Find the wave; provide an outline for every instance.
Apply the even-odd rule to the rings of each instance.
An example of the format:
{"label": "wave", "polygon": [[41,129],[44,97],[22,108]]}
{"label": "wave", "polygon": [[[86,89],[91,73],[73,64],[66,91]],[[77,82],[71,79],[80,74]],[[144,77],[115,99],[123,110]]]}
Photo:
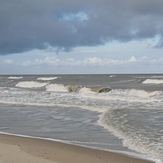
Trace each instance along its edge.
{"label": "wave", "polygon": [[[79,102],[79,103],[74,100],[77,100],[74,96],[71,98],[68,97],[67,96],[65,100],[64,97],[60,97],[62,98],[58,100],[52,99],[55,102],[50,101],[51,99],[40,100],[40,101],[36,98],[38,98],[35,94],[31,94],[31,97],[26,96],[19,99],[20,100],[12,99],[14,100],[4,99],[0,99],[0,103],[2,104],[13,105],[18,105],[29,106],[33,106],[50,107],[56,107],[73,108],[79,108],[85,110],[87,110],[95,112],[102,113],[107,110],[107,109],[103,107],[103,108],[96,107],[92,105],[88,106],[86,101],[84,101],[84,104]],[[54,94],[54,97],[57,98]],[[59,95],[58,95],[59,97],[61,96]],[[46,95],[45,98],[47,97]],[[73,98],[74,97],[74,99]]]}
{"label": "wave", "polygon": [[50,84],[46,86],[46,91],[53,92],[68,92],[68,90],[64,85],[60,84]]}
{"label": "wave", "polygon": [[[94,87],[87,87],[75,85],[68,85],[66,86],[62,84],[49,84],[48,82],[40,83],[42,82],[28,81],[22,81],[24,82],[20,82],[16,84],[16,87],[27,88],[38,88],[46,86],[46,91],[55,92],[82,92],[87,89],[88,92],[90,92],[90,91],[98,93],[108,92],[112,89],[109,87],[102,87],[98,86]],[[46,78],[45,80],[47,80]]]}
{"label": "wave", "polygon": [[84,87],[80,86],[73,86],[70,85],[66,86],[66,87],[69,93],[70,92],[78,92]]}
{"label": "wave", "polygon": [[[68,85],[66,86],[62,84],[50,84],[47,82],[40,82],[28,81],[24,81],[16,84],[16,87],[27,88],[36,88],[45,87],[46,91],[49,92],[73,92],[80,93],[84,95],[88,95],[90,93],[103,93],[99,96],[97,97],[100,99],[106,99],[115,100],[126,101],[126,99],[129,101],[142,101],[140,102],[154,101],[159,99],[159,96],[162,96],[162,91],[155,91],[149,92],[144,90],[128,89],[114,89],[114,90],[109,87],[93,86],[95,87],[87,87],[75,85]],[[95,97],[92,94],[91,98],[96,98],[97,98],[95,94]],[[103,94],[104,93],[106,94]]]}
{"label": "wave", "polygon": [[116,75],[111,75],[108,77],[112,78],[117,76]]}
{"label": "wave", "polygon": [[17,77],[12,76],[8,77],[8,79],[22,79],[24,77]]}
{"label": "wave", "polygon": [[143,90],[129,89],[127,90],[123,90],[125,96],[128,97],[133,97],[137,98],[135,97],[146,98],[150,98],[157,95],[157,94],[161,94],[160,93],[159,91],[154,91],[150,92]]}
{"label": "wave", "polygon": [[[16,84],[16,87],[27,88],[36,88],[45,87],[47,92],[73,92],[80,93],[84,95],[88,95],[90,93],[108,93],[106,94],[102,94],[99,96],[98,97],[99,99],[105,99],[105,100],[109,98],[111,100],[115,100],[126,101],[126,99],[129,101],[139,101],[143,102],[152,101],[156,101],[160,98],[157,98],[160,96],[161,92],[159,91],[148,92],[143,90],[129,89],[124,90],[122,89],[115,89],[113,90],[109,87],[102,87],[98,86],[92,87],[87,87],[75,85],[68,85],[66,86],[62,84],[50,84],[47,82],[42,83],[40,82],[29,81],[26,81],[22,82],[18,82],[20,83]],[[91,98],[97,98],[97,97],[96,95],[91,95],[90,99]]]}
{"label": "wave", "polygon": [[163,80],[159,79],[147,79],[141,83],[145,84],[163,84]]}
{"label": "wave", "polygon": [[25,81],[23,82],[18,82],[20,83],[16,84],[16,87],[27,88],[37,88],[46,86],[48,83],[42,83],[31,81]]}
{"label": "wave", "polygon": [[63,92],[90,92],[88,93],[93,92],[100,93],[107,92],[108,92],[112,89],[108,87],[86,87],[74,85],[71,85],[65,86],[61,84],[51,84],[46,86],[47,91]]}
{"label": "wave", "polygon": [[85,91],[90,92],[90,91],[93,92],[100,93],[107,92],[111,91],[111,88],[109,87],[99,87],[101,86],[97,87],[99,86],[93,87],[86,87],[78,86],[74,86],[68,85],[70,86],[67,86],[68,91],[71,92],[80,92],[78,91],[83,92]]}
{"label": "wave", "polygon": [[141,81],[137,79],[129,79],[131,80],[126,80],[116,81],[113,83],[119,84],[132,83],[137,83]]}
{"label": "wave", "polygon": [[69,85],[65,87],[68,89],[68,92],[77,92],[84,93],[82,92],[86,93],[87,92],[88,93],[93,92],[100,93],[104,92],[108,92],[112,89],[108,87],[89,87],[77,86],[73,86]]}
{"label": "wave", "polygon": [[82,108],[93,111],[97,111],[99,112],[113,108],[128,108],[132,109],[137,108],[152,109],[157,103],[157,107],[161,109],[162,105],[163,92],[159,91],[152,92],[148,92],[141,90],[120,90],[122,89],[115,90],[111,90],[108,92],[102,93],[98,93],[94,92],[89,88],[84,87],[79,90],[79,92],[69,92],[67,88],[63,85],[53,84],[45,85],[46,91],[37,91],[37,89],[33,90],[33,91],[26,89],[21,90],[20,88],[16,88],[12,89],[7,87],[0,87],[0,103],[9,104],[21,104],[25,105],[44,106],[54,106],[69,107],[73,108],[77,107]]}
{"label": "wave", "polygon": [[90,87],[91,91],[99,93],[110,92],[112,89],[109,87],[91,87],[91,89]]}
{"label": "wave", "polygon": [[[155,109],[148,110],[140,109],[141,110],[136,109],[132,110],[123,108],[125,109],[112,109],[105,111],[102,115],[101,113],[100,117],[98,121],[98,124],[102,126],[109,131],[114,135],[120,139],[124,140],[122,141],[124,146],[130,148],[128,149],[134,150],[143,154],[147,154],[147,155],[152,157],[153,158],[160,158],[163,162],[162,143],[161,139],[162,135],[160,129],[158,125],[162,126],[161,121],[159,125],[158,121],[158,116],[161,117],[162,110],[160,109],[161,110],[158,109],[157,111],[160,112],[160,116],[156,114],[156,111]],[[155,126],[155,129],[152,127]],[[141,121],[140,123],[137,121]],[[145,116],[146,118],[143,117]]]}
{"label": "wave", "polygon": [[[129,89],[125,90],[121,89],[113,89],[108,92],[107,92],[100,94],[100,92],[97,96],[97,94],[85,94],[87,93],[82,94],[83,97],[87,97],[91,99],[101,100],[108,101],[109,101],[110,104],[109,105],[113,104],[112,107],[114,107],[114,105],[118,105],[118,103],[123,103],[123,105],[127,104],[128,103],[141,103],[160,102],[158,103],[162,102],[163,92],[161,91],[156,91],[148,92],[143,90]],[[120,107],[122,106],[117,106]]]}
{"label": "wave", "polygon": [[43,77],[41,78],[37,78],[37,80],[41,80],[45,81],[54,80],[60,77]]}
{"label": "wave", "polygon": [[[112,114],[113,113],[114,115],[114,111],[117,112],[119,111],[115,109],[112,110],[108,110],[104,112],[99,117],[98,124],[100,125],[110,132],[118,138],[122,140],[123,146],[128,148],[134,151],[136,151],[143,154],[144,157],[154,161],[157,163],[162,163],[161,158],[162,153],[161,152],[161,147],[155,148],[157,147],[153,147],[157,144],[150,142],[150,139],[145,134],[142,138],[141,133],[143,130],[141,127],[135,128],[131,125],[126,125],[127,129],[124,127],[123,127],[125,123],[129,122],[128,121],[125,117],[129,115],[122,115],[120,118],[119,116],[115,118],[114,117]],[[130,127],[132,132],[125,132],[129,129],[130,129]],[[124,119],[124,120],[121,119],[125,118]],[[122,117],[124,118],[121,118]],[[161,159],[158,159],[159,158]]]}
{"label": "wave", "polygon": [[159,76],[153,76],[149,78],[163,78],[163,76],[161,75]]}

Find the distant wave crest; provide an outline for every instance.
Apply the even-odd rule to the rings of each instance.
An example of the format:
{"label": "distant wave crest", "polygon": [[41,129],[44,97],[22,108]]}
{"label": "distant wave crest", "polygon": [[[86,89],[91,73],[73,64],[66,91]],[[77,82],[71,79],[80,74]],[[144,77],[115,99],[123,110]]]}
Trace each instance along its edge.
{"label": "distant wave crest", "polygon": [[43,77],[41,78],[37,78],[37,80],[41,80],[45,81],[54,80],[58,78],[59,77]]}
{"label": "distant wave crest", "polygon": [[20,77],[11,76],[7,78],[10,79],[22,79],[24,77],[20,76]]}
{"label": "distant wave crest", "polygon": [[163,79],[147,79],[142,83],[145,84],[163,84]]}
{"label": "distant wave crest", "polygon": [[26,81],[22,82],[18,82],[20,83],[16,84],[16,87],[29,88],[37,88],[42,87],[47,85],[47,83],[42,83],[31,81]]}
{"label": "distant wave crest", "polygon": [[61,84],[51,84],[46,86],[47,91],[51,91],[64,92],[84,92],[82,91],[87,90],[87,92],[90,91],[100,93],[104,92],[108,92],[112,89],[108,87],[89,87],[91,88],[87,87],[79,86],[75,85],[71,85],[65,86]]}

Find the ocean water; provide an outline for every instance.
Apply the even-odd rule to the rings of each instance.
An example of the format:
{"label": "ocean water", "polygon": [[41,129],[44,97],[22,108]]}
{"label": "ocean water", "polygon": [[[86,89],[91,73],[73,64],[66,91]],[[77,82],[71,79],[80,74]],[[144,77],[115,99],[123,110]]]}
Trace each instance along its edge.
{"label": "ocean water", "polygon": [[20,135],[43,138],[58,141],[94,148],[112,151],[137,157],[154,160],[159,163],[163,162],[163,79],[163,75],[159,74],[152,74],[148,75],[30,75],[8,76],[0,76],[0,132],[4,133]]}

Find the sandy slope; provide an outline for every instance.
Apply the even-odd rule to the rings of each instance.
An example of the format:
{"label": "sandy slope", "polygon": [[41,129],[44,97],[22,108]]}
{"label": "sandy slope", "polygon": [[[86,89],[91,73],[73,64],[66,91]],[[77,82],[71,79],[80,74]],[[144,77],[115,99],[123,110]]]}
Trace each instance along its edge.
{"label": "sandy slope", "polygon": [[149,161],[141,160],[121,155],[108,152],[104,151],[94,150],[82,147],[55,142],[44,140],[37,139],[33,138],[28,138],[13,136],[0,134],[0,163],[58,163],[56,162],[65,163],[149,163]]}

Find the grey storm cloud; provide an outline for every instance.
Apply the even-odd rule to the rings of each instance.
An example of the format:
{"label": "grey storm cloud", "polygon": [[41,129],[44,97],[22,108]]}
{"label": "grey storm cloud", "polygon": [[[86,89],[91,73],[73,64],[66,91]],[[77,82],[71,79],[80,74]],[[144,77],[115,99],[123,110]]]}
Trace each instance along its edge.
{"label": "grey storm cloud", "polygon": [[163,0],[0,0],[0,55],[27,51],[35,48],[40,49],[44,49],[50,46],[59,49],[66,50],[70,50],[75,47],[80,46],[94,46],[104,44],[109,41],[117,40],[118,41],[128,41],[138,39],[154,38],[156,36],[160,37],[159,47],[163,45],[162,39],[163,37]]}

